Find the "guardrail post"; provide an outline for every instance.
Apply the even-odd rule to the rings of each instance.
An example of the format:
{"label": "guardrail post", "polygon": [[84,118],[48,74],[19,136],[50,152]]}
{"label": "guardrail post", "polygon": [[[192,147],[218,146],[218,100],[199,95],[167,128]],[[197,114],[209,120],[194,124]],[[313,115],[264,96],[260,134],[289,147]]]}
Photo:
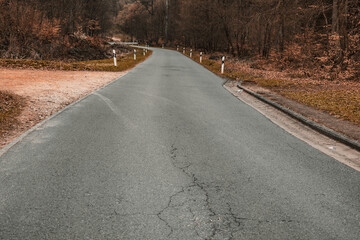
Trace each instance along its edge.
{"label": "guardrail post", "polygon": [[222,75],[224,72],[225,58],[225,56],[223,56],[222,59],[221,72]]}
{"label": "guardrail post", "polygon": [[116,52],[114,48],[113,50],[113,54],[114,62],[114,66],[118,66],[117,65]]}

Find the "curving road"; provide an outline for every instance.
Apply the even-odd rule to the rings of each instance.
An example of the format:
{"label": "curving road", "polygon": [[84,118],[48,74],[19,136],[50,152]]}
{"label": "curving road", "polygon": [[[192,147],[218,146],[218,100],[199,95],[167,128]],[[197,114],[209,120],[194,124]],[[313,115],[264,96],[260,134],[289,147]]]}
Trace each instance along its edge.
{"label": "curving road", "polygon": [[222,80],[191,60],[174,51],[154,49],[153,56],[121,78],[65,110],[31,133],[0,157],[0,239],[35,239],[184,239],[267,239],[360,239],[360,173],[323,154],[279,128],[262,115],[227,92],[222,86]]}

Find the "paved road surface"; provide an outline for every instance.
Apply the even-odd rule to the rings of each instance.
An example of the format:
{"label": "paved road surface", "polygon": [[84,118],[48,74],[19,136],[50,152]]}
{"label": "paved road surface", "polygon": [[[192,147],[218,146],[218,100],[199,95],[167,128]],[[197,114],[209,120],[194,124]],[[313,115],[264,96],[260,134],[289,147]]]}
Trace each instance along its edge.
{"label": "paved road surface", "polygon": [[127,75],[68,109],[29,135],[0,158],[0,239],[142,239],[190,239],[348,239],[360,239],[360,173],[339,163],[292,136],[234,97],[222,87],[222,80],[189,59],[176,52],[157,49],[149,60],[135,68]]}

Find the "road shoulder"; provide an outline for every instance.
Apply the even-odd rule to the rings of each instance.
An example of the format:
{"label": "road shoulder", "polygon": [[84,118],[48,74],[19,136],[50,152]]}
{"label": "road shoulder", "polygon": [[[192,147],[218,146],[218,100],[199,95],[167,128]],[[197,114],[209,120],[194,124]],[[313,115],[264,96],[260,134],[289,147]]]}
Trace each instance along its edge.
{"label": "road shoulder", "polygon": [[271,121],[293,135],[317,149],[340,162],[360,172],[360,153],[354,149],[325,136],[304,125],[286,114],[266,104],[252,96],[238,89],[237,82],[228,81],[224,86],[227,90],[240,100],[252,107],[266,117]]}
{"label": "road shoulder", "polygon": [[14,123],[11,129],[2,134],[0,142],[0,149],[4,147],[15,139],[23,134],[37,124],[72,103],[82,98],[92,92],[123,76],[128,71],[118,72],[103,72],[71,71],[28,70],[10,69],[0,69],[0,91],[8,91],[22,97],[25,102],[24,107]]}

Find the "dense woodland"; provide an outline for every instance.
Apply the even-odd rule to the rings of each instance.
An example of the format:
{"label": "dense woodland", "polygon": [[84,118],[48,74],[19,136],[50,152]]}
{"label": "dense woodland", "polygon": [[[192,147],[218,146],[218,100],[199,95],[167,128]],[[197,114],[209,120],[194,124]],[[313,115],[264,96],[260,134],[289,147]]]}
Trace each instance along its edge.
{"label": "dense woodland", "polygon": [[237,58],[243,59],[256,57],[257,58],[270,59],[278,64],[279,68],[318,68],[334,73],[335,78],[339,72],[349,72],[348,79],[358,79],[360,71],[360,0],[213,0],[45,0],[0,0],[0,58],[11,58],[56,59],[67,57],[72,58],[103,58],[104,46],[104,38],[118,32],[126,33],[130,38],[156,45],[165,44],[169,46],[181,45],[208,52],[225,52]]}
{"label": "dense woodland", "polygon": [[13,0],[0,0],[0,56],[3,58],[22,58],[45,59],[72,58],[86,58],[89,56],[94,58],[103,56],[102,38],[112,27],[119,10],[119,4],[118,0]]}
{"label": "dense woodland", "polygon": [[205,51],[216,51],[227,52],[235,57],[244,58],[254,57],[271,58],[279,63],[279,67],[316,67],[337,73],[347,71],[352,73],[347,78],[358,78],[360,58],[360,0],[354,0],[201,0],[139,0],[126,2],[118,18],[123,30],[131,36],[143,41],[148,41],[153,44],[183,45]]}

